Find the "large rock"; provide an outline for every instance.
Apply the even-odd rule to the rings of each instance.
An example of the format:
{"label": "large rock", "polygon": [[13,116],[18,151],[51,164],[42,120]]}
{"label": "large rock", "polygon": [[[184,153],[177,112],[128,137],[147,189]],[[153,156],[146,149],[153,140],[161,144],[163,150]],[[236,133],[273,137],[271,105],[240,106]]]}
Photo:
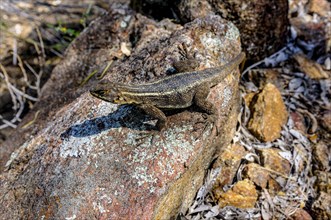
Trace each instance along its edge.
{"label": "large rock", "polygon": [[132,0],[131,5],[138,11],[154,18],[170,17],[184,23],[192,21],[197,18],[201,18],[210,14],[216,14],[227,20],[232,21],[240,30],[243,48],[247,53],[248,61],[259,61],[276,52],[286,45],[287,34],[289,29],[288,10],[288,0],[250,0],[246,1],[236,0],[225,0],[221,1],[209,0],[205,1],[197,0],[183,0],[179,1],[163,0]]}
{"label": "large rock", "polygon": [[287,32],[289,23],[288,18],[288,0],[261,0],[248,0],[250,1],[232,0],[218,1],[182,0],[178,6],[179,16],[184,21],[195,19],[211,12],[221,16],[221,17],[234,22],[240,31],[242,40],[243,47],[247,53],[249,60],[260,61],[265,57],[274,53],[286,45]]}
{"label": "large rock", "polygon": [[43,95],[33,111],[24,119],[23,124],[31,120],[39,112],[37,119],[28,129],[19,131],[5,144],[7,148],[16,148],[7,164],[7,170],[1,174],[1,192],[0,219],[138,219],[171,219],[179,212],[187,209],[195,195],[198,188],[202,185],[205,172],[214,156],[222,146],[230,142],[235,128],[238,109],[238,74],[237,70],[225,78],[223,82],[213,88],[208,98],[218,107],[218,118],[214,127],[206,122],[203,113],[195,111],[194,107],[168,115],[168,126],[160,132],[153,130],[155,121],[137,109],[131,106],[118,106],[95,99],[86,92],[95,86],[97,80],[93,78],[86,86],[78,86],[94,69],[101,73],[109,62],[113,62],[105,78],[113,81],[127,83],[138,83],[164,77],[165,73],[171,71],[173,62],[184,58],[180,49],[184,47],[187,53],[199,61],[199,69],[225,64],[240,52],[240,43],[239,32],[235,26],[217,16],[211,16],[196,20],[182,28],[166,20],[156,23],[117,4],[109,14],[94,21],[76,40],[69,48],[62,63],[55,68],[51,78],[43,88]]}

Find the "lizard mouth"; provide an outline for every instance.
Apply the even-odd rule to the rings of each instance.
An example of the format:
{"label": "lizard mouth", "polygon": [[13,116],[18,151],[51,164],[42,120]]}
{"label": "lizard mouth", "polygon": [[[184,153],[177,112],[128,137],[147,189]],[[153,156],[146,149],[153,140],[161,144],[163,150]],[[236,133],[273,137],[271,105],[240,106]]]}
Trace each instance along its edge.
{"label": "lizard mouth", "polygon": [[106,96],[106,92],[103,90],[90,90],[90,94],[95,97],[101,99],[105,101],[110,101],[104,96]]}
{"label": "lizard mouth", "polygon": [[90,90],[90,94],[93,96],[98,97],[100,96],[100,91],[98,90]]}
{"label": "lizard mouth", "polygon": [[101,99],[101,100],[113,103],[118,104],[126,103],[124,99],[118,95],[118,93],[113,90],[108,90],[99,89],[95,90],[90,90],[90,94],[95,97]]}

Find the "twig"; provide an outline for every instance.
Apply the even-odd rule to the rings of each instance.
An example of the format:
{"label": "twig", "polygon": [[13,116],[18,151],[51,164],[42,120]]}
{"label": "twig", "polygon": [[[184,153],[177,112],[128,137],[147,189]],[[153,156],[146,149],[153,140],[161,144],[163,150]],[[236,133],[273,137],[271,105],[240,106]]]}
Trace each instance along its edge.
{"label": "twig", "polygon": [[4,78],[6,84],[12,99],[13,105],[13,107],[15,110],[18,109],[18,106],[16,98],[14,93],[8,85],[10,85],[9,78],[6,70],[2,64],[0,62],[0,68],[2,71],[2,75],[1,73],[2,78]]}
{"label": "twig", "polygon": [[35,45],[35,49],[36,49],[38,55],[39,65],[39,74],[36,75],[36,84],[38,97],[40,97],[41,93],[41,86],[40,84],[41,78],[43,74],[43,70],[45,66],[45,60],[46,56],[44,46],[43,40],[39,29],[40,28],[36,27],[37,34],[40,42],[41,50],[41,51],[39,50],[38,45]]}
{"label": "twig", "polygon": [[95,70],[87,76],[80,84],[79,86],[83,86],[84,85],[88,82],[90,78],[94,76],[97,72],[97,70]]}
{"label": "twig", "polygon": [[109,61],[107,65],[103,71],[100,76],[97,77],[97,79],[102,79],[111,65],[113,62],[113,60],[112,60],[110,61]]}
{"label": "twig", "polygon": [[40,112],[40,110],[38,110],[35,114],[33,119],[25,124],[25,125],[22,126],[23,129],[28,127],[33,124],[36,120]]}
{"label": "twig", "polygon": [[0,118],[3,123],[3,125],[0,125],[0,129],[2,129],[6,127],[9,127],[16,128],[17,126],[11,122],[5,119],[4,119],[2,115],[0,115]]}
{"label": "twig", "polygon": [[31,85],[28,79],[28,77],[21,58],[18,54],[17,57],[17,58],[19,62],[18,63],[19,66],[23,75],[24,79],[26,82],[29,88],[36,90],[38,88],[35,86]]}

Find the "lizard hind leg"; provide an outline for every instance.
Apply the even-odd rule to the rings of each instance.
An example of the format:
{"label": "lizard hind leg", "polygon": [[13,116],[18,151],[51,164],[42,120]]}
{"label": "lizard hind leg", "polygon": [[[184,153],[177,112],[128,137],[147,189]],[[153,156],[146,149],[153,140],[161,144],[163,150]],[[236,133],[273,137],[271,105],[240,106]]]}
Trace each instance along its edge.
{"label": "lizard hind leg", "polygon": [[210,86],[205,84],[202,85],[198,87],[200,88],[197,88],[197,91],[194,97],[194,102],[197,106],[210,115],[214,115],[217,111],[215,107],[211,102],[207,100],[208,95],[210,90]]}
{"label": "lizard hind leg", "polygon": [[210,86],[208,84],[204,84],[200,86],[199,86],[193,100],[195,104],[205,112],[208,114],[208,119],[207,117],[208,122],[213,124],[213,127],[217,127],[216,128],[217,136],[218,134],[218,130],[217,126],[215,126],[215,122],[217,118],[216,116],[217,110],[213,103],[207,100],[208,95],[210,90]]}

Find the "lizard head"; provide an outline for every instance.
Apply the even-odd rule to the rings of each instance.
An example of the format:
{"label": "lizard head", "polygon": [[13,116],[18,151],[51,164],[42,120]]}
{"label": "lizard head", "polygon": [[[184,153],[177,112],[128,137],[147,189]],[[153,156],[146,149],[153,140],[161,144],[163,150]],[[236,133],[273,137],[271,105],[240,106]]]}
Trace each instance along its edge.
{"label": "lizard head", "polygon": [[119,92],[118,84],[113,83],[107,80],[103,80],[105,81],[100,82],[95,89],[91,90],[90,89],[90,94],[95,97],[105,101],[117,104],[126,104],[127,102],[123,96],[122,96],[120,90]]}

